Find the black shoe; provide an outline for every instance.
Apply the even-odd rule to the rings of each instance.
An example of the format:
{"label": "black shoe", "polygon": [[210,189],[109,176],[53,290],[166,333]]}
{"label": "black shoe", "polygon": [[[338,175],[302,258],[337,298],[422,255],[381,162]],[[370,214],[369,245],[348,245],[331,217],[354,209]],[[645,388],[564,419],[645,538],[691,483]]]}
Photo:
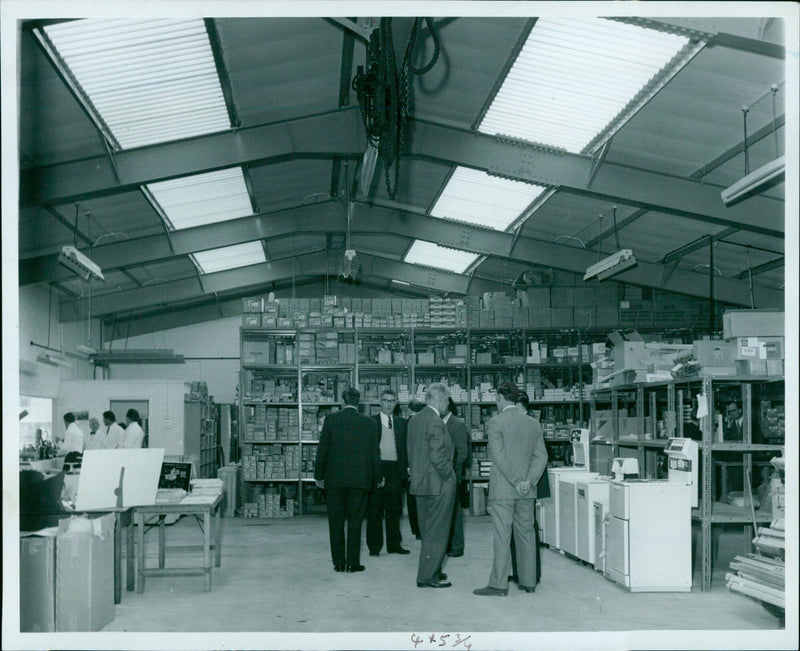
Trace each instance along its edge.
{"label": "black shoe", "polygon": [[421,540],[421,535],[419,534],[415,534],[416,541],[417,540]]}
{"label": "black shoe", "polygon": [[450,552],[449,555],[451,557],[462,557],[464,554],[463,550],[458,552]]}
{"label": "black shoe", "polygon": [[444,588],[451,587],[451,583],[439,580],[441,581],[421,582],[417,581],[417,587],[422,588]]}
{"label": "black shoe", "polygon": [[392,554],[410,554],[410,551],[400,546],[391,549],[387,549],[387,553]]}
{"label": "black shoe", "polygon": [[369,554],[371,556],[376,557],[380,555],[380,552],[378,551],[370,551]]}
{"label": "black shoe", "polygon": [[525,586],[521,584],[517,585],[521,591],[522,590],[528,593],[534,593],[537,587],[533,586]]}
{"label": "black shoe", "polygon": [[509,575],[508,577],[508,581],[511,582],[518,582],[518,576],[516,575]]}
{"label": "black shoe", "polygon": [[348,566],[346,571],[352,573],[356,572],[360,572],[365,570],[365,566],[363,565],[356,565],[352,566]]}
{"label": "black shoe", "polygon": [[446,581],[447,579],[448,578],[446,573],[440,572],[438,576],[439,580],[442,581]]}
{"label": "black shoe", "polygon": [[334,565],[334,570],[337,572],[342,572],[346,571],[346,566],[343,564],[339,565]]}

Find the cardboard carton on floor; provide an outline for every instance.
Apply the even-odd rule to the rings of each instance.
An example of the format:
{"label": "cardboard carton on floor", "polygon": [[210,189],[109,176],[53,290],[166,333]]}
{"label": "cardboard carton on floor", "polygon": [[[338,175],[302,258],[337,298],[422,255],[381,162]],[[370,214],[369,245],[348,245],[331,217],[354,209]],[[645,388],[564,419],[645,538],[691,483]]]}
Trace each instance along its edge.
{"label": "cardboard carton on floor", "polygon": [[114,593],[114,514],[108,514],[98,518],[74,517],[60,521],[56,541],[56,631],[98,631],[115,617]]}
{"label": "cardboard carton on floor", "polygon": [[20,632],[51,632],[55,630],[56,555],[56,527],[52,527],[20,536]]}

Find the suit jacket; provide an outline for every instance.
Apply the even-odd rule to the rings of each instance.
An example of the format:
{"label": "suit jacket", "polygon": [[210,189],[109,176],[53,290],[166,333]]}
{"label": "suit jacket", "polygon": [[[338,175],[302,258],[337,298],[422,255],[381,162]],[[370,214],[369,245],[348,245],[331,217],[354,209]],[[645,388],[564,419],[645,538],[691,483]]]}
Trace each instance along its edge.
{"label": "suit jacket", "polygon": [[469,458],[469,450],[467,429],[465,422],[452,414],[446,423],[447,430],[451,437],[455,446],[454,467],[458,479],[460,479],[463,473],[463,467]]}
{"label": "suit jacket", "polygon": [[325,480],[325,488],[360,488],[370,491],[381,479],[379,444],[380,428],[373,419],[358,413],[357,409],[345,408],[326,417],[323,426],[318,447],[314,476],[316,480]]}
{"label": "suit jacket", "polygon": [[515,487],[519,481],[529,480],[533,489],[524,498],[536,498],[536,486],[547,465],[547,453],[539,422],[512,407],[504,410],[490,420],[487,427],[490,457],[492,461],[489,485],[489,499],[522,499]]}
{"label": "suit jacket", "polygon": [[408,420],[407,437],[408,459],[411,475],[410,493],[414,495],[440,495],[444,481],[455,481],[455,474],[453,469],[454,451],[454,444],[446,429],[445,423],[432,407],[427,406]]}
{"label": "suit jacket", "polygon": [[[403,471],[408,468],[407,439],[407,423],[406,419],[401,417],[392,415],[392,421],[395,438],[395,444],[398,464]],[[382,426],[380,412],[372,417],[377,422],[379,430],[379,441],[382,434]]]}

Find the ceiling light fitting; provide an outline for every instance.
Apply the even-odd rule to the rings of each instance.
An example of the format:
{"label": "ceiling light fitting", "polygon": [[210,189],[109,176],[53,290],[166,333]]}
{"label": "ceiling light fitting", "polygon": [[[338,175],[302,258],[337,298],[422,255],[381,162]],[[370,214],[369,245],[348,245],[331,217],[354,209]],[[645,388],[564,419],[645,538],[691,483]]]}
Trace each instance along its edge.
{"label": "ceiling light fitting", "polygon": [[623,249],[588,267],[583,279],[585,281],[595,278],[602,281],[610,278],[639,265],[631,249]]}
{"label": "ceiling light fitting", "polygon": [[721,192],[722,201],[726,206],[730,206],[748,197],[761,192],[785,179],[785,156],[781,156],[752,172]]}
{"label": "ceiling light fitting", "polygon": [[72,272],[86,280],[94,278],[104,281],[104,276],[100,267],[84,254],[75,247],[70,245],[63,246],[58,259],[60,264],[71,270]]}

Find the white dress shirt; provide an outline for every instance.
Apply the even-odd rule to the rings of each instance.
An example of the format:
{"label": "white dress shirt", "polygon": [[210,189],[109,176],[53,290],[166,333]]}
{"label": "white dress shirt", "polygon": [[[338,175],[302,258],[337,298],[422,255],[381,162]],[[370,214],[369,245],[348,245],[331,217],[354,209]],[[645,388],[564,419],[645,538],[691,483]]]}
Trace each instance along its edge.
{"label": "white dress shirt", "polygon": [[121,438],[119,446],[121,448],[129,448],[133,449],[142,447],[144,433],[141,427],[135,422],[131,422],[123,432]]}
{"label": "white dress shirt", "polygon": [[67,453],[74,451],[81,453],[83,452],[85,443],[85,437],[83,431],[79,428],[77,424],[73,422],[68,425],[65,432],[63,444],[63,450]]}

